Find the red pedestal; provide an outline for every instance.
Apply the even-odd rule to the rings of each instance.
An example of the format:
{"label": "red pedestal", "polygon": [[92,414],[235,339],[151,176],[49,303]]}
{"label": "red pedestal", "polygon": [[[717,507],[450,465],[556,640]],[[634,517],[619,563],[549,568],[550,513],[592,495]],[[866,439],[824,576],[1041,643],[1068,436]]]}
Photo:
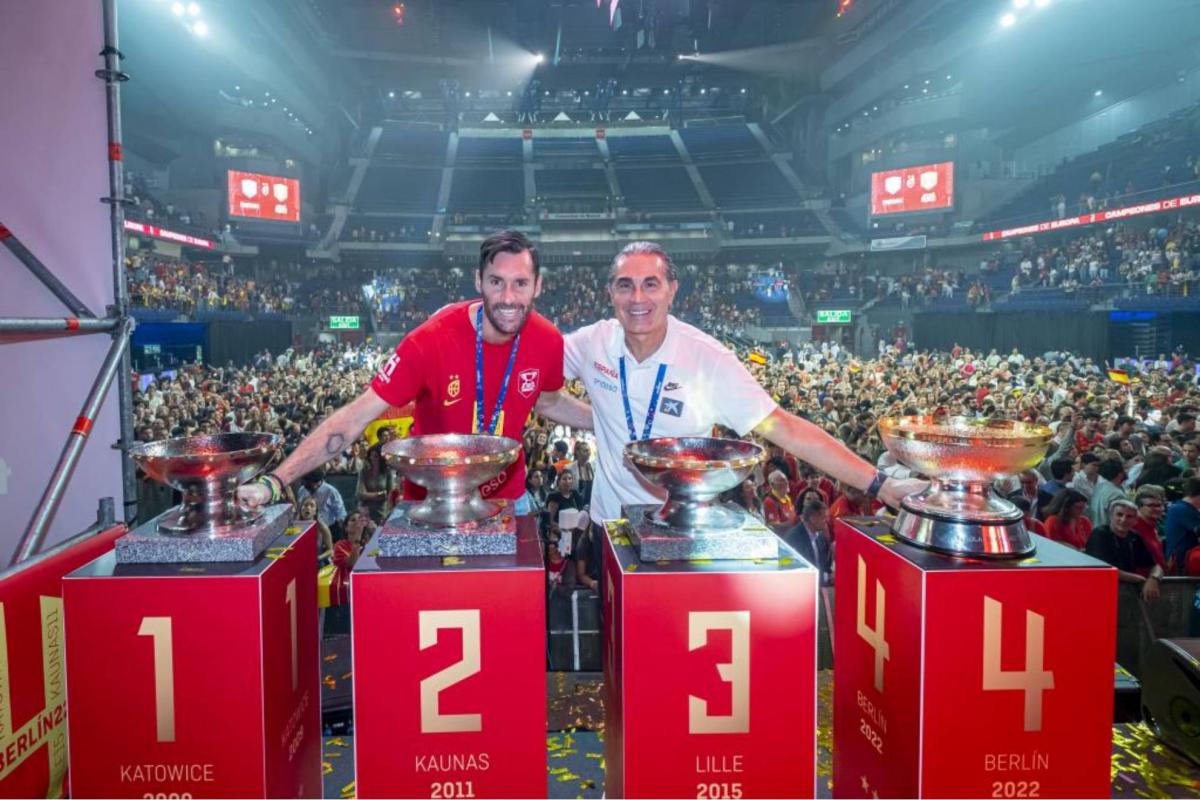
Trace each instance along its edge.
{"label": "red pedestal", "polygon": [[817,572],[781,542],[779,560],[641,563],[619,523],[609,523],[604,566],[604,655],[606,690],[606,795],[610,797],[685,797],[723,799],[770,797],[810,798],[815,796]]}
{"label": "red pedestal", "polygon": [[263,557],[251,563],[169,564],[117,564],[111,552],[68,575],[63,582],[72,795],[84,797],[304,797],[321,795],[318,625],[315,575],[317,532],[311,524],[281,535]]}
{"label": "red pedestal", "polygon": [[518,518],[518,551],[515,555],[442,557],[379,558],[374,542],[368,543],[351,576],[352,645],[353,649],[356,780],[357,797],[501,798],[546,796],[545,573],[534,519]]}
{"label": "red pedestal", "polygon": [[1019,561],[954,560],[900,542],[882,520],[837,521],[834,724],[834,794],[838,797],[1105,797],[1109,795],[1117,571],[1071,549],[1036,536],[1036,556]]}
{"label": "red pedestal", "polygon": [[5,572],[0,581],[0,797],[61,797],[67,774],[66,696],[63,639],[62,576],[112,549],[113,543],[125,530],[123,525],[86,538],[70,546],[54,548]]}

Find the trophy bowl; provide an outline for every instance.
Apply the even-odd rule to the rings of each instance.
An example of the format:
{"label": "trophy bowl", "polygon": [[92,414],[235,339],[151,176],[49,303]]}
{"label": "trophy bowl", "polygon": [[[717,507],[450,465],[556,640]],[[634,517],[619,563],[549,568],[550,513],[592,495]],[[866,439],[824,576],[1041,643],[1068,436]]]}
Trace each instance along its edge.
{"label": "trophy bowl", "polygon": [[1054,433],[1046,426],[1010,420],[987,420],[959,417],[904,416],[880,419],[879,430],[883,443],[898,461],[931,479],[928,490],[904,499],[894,526],[896,534],[922,547],[950,554],[996,558],[1019,557],[1032,553],[1035,547],[1024,525],[1022,512],[993,491],[990,484],[998,477],[1015,474],[1036,467],[1043,459]]}
{"label": "trophy bowl", "polygon": [[161,533],[184,534],[210,533],[227,526],[252,524],[262,516],[262,511],[249,511],[236,502],[236,488],[262,471],[277,455],[282,445],[281,436],[261,433],[231,433],[177,438],[136,444],[128,448],[129,455],[148,477],[179,490],[183,495],[181,505],[166,513],[157,524]]}
{"label": "trophy bowl", "polygon": [[433,528],[454,527],[491,518],[499,512],[499,505],[481,498],[479,487],[499,474],[517,459],[521,445],[513,439],[497,436],[453,434],[433,434],[394,440],[385,445],[382,452],[387,462],[408,480],[426,489],[426,498],[408,510],[408,517],[413,523]]}
{"label": "trophy bowl", "polygon": [[696,437],[666,437],[631,442],[624,447],[626,459],[646,481],[667,491],[668,499],[660,508],[646,513],[647,522],[681,531],[710,531],[740,526],[744,520],[733,509],[725,508],[716,501],[720,494],[739,485],[765,457],[765,449],[753,443],[739,440]]}

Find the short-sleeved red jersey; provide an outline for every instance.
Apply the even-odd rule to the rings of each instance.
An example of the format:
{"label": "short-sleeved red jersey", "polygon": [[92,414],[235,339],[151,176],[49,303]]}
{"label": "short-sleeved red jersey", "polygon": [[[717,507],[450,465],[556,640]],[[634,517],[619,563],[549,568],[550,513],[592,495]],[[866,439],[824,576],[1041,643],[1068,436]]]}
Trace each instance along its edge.
{"label": "short-sleeved red jersey", "polygon": [[[413,401],[415,408],[412,435],[439,433],[473,433],[476,419],[475,329],[470,314],[478,300],[447,305],[403,338],[393,355],[373,378],[371,386],[379,396],[397,408]],[[531,311],[521,332],[518,349],[496,434],[521,441],[525,424],[541,391],[559,391],[563,385],[563,338],[555,326],[535,311]],[[512,347],[512,341],[502,344],[484,343],[484,423],[489,426]],[[514,500],[523,496],[525,480],[524,454],[499,477],[480,488],[483,496]],[[405,482],[405,498],[420,499],[424,490]]]}

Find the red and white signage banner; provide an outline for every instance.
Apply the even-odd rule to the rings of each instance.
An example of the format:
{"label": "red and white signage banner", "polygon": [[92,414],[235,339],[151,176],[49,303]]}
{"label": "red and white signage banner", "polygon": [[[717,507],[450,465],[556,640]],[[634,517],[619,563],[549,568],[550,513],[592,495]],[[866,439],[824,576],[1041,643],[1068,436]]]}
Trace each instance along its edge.
{"label": "red and white signage banner", "polygon": [[300,219],[300,185],[298,179],[234,170],[228,170],[229,216],[252,218],[299,223]]}
{"label": "red and white signage banner", "polygon": [[215,244],[210,240],[200,238],[139,222],[124,220],[124,229],[131,232],[155,238],[161,239],[199,248],[212,249]]}
{"label": "red and white signage banner", "polygon": [[1116,220],[1128,217],[1160,212],[1200,205],[1200,194],[1192,194],[1113,209],[1036,223],[1013,228],[994,230],[982,234],[983,241],[991,241],[1017,236],[1023,236],[1052,231],[1060,229]]}
{"label": "red and white signage banner", "polygon": [[954,195],[953,177],[954,165],[952,161],[873,173],[871,180],[871,214],[875,216],[897,213],[926,211],[952,208]]}

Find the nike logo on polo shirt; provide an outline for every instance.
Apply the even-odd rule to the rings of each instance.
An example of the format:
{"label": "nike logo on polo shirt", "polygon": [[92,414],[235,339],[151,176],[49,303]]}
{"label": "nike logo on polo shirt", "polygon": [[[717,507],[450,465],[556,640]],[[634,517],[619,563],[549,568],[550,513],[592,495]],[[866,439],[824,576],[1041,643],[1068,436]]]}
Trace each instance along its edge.
{"label": "nike logo on polo shirt", "polygon": [[444,399],[443,402],[444,407],[453,405],[461,401],[463,399],[460,397],[453,400],[448,400]]}

